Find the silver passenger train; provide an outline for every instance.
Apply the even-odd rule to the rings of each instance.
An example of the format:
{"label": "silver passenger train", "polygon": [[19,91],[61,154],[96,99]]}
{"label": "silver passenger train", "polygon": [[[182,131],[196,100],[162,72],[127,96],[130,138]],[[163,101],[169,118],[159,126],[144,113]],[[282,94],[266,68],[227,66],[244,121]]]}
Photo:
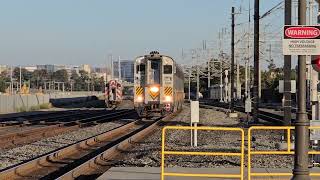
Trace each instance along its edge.
{"label": "silver passenger train", "polygon": [[154,112],[164,114],[168,112],[172,112],[176,111],[181,108],[184,100],[184,75],[182,70],[171,57],[159,54],[159,52],[153,51],[148,55],[140,56],[135,59],[134,76],[134,106],[137,111],[139,115],[148,115]]}

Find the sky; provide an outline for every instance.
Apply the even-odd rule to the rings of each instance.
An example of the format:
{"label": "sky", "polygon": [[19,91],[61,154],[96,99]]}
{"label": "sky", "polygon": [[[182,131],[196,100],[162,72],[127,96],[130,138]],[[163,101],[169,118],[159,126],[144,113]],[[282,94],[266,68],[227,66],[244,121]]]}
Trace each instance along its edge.
{"label": "sky", "polygon": [[[157,50],[161,53],[174,57],[179,63],[183,64],[181,57],[182,48],[187,53],[194,48],[201,48],[202,40],[207,40],[209,48],[217,48],[217,39],[219,30],[223,27],[230,28],[231,18],[230,12],[233,5],[237,8],[236,23],[246,22],[248,18],[248,0],[0,0],[0,64],[15,65],[58,64],[90,64],[96,66],[101,66],[107,63],[108,55],[112,54],[114,58],[119,56],[123,59],[133,59],[137,56],[146,54],[153,50]],[[261,14],[283,0],[260,0]],[[226,51],[230,50],[230,39],[225,38],[224,42]],[[281,16],[274,21],[281,25],[284,16]],[[251,0],[251,12],[253,5],[253,0]]]}

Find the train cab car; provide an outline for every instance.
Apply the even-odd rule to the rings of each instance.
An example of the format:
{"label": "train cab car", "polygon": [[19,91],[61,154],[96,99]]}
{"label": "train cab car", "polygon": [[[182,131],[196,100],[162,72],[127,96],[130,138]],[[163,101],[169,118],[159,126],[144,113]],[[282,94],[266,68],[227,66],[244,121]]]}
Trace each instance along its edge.
{"label": "train cab car", "polygon": [[135,108],[140,115],[147,115],[153,112],[158,112],[162,114],[169,112],[173,112],[177,110],[182,108],[184,97],[184,77],[183,72],[181,69],[172,58],[168,56],[162,55],[155,51],[154,51],[147,55],[138,57],[135,59],[134,76],[134,104]]}

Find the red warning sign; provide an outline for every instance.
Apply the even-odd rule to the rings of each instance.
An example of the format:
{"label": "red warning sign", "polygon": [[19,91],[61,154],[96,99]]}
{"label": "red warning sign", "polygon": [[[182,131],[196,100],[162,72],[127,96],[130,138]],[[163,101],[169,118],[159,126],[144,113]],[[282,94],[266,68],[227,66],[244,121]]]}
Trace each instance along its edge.
{"label": "red warning sign", "polygon": [[283,41],[283,54],[286,55],[316,55],[320,54],[320,26],[285,26],[284,28]]}
{"label": "red warning sign", "polygon": [[285,28],[285,36],[286,38],[301,39],[308,39],[319,38],[320,34],[320,30],[319,27],[289,27]]}

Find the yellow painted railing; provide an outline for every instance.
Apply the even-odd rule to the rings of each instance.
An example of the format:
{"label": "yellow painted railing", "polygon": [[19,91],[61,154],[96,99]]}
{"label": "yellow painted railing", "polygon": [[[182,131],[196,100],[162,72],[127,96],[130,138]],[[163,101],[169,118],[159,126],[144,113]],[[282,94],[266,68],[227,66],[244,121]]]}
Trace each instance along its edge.
{"label": "yellow painted railing", "polygon": [[[168,126],[163,128],[162,133],[162,149],[161,156],[162,154],[161,161],[161,180],[164,180],[165,175],[166,176],[170,176],[191,177],[198,177],[219,178],[235,178],[243,180],[244,176],[244,133],[243,129],[239,128],[216,127],[198,127],[176,126]],[[241,135],[241,144],[240,151],[239,153],[227,152],[194,152],[172,151],[165,151],[165,139],[166,131],[169,130],[195,130],[216,131],[235,131],[240,133]],[[206,156],[236,156],[240,157],[240,174],[202,174],[180,173],[171,173],[165,172],[165,155],[185,155]]]}
{"label": "yellow painted railing", "polygon": [[[270,172],[266,173],[257,173],[251,172],[251,156],[254,155],[294,155],[294,151],[291,151],[291,130],[292,130],[296,129],[292,126],[253,126],[248,129],[248,180],[251,180],[251,177],[257,177],[278,176],[292,176],[292,172],[284,173],[274,173]],[[277,151],[256,151],[251,149],[252,133],[255,130],[286,130],[287,137],[286,142],[287,140],[287,150]],[[314,154],[320,154],[320,151],[308,151],[309,155]],[[320,129],[320,126],[313,126],[308,128],[310,129],[308,130],[316,129]],[[310,173],[310,176],[320,176],[320,173]]]}

